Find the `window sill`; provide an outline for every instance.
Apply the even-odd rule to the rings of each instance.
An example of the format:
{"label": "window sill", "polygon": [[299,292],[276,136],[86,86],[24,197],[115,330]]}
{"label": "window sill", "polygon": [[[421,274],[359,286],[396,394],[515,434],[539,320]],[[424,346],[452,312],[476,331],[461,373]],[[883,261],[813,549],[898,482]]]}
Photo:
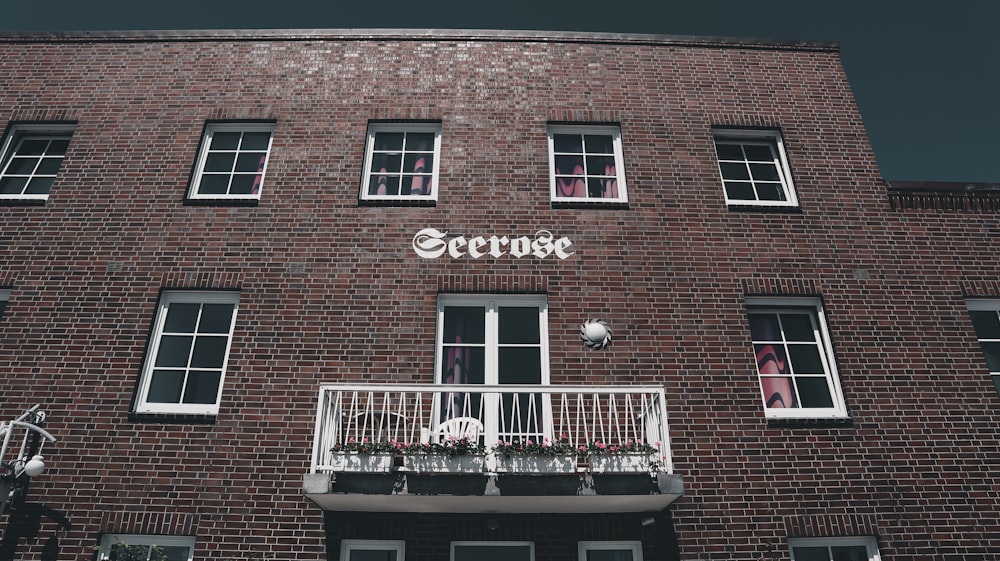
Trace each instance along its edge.
{"label": "window sill", "polygon": [[128,417],[130,421],[138,423],[182,424],[204,424],[208,425],[215,424],[218,415],[212,414],[169,413],[167,412],[140,412],[130,411]]}
{"label": "window sill", "polygon": [[260,199],[238,199],[216,198],[199,198],[195,199],[189,198],[184,199],[184,206],[217,206],[240,207],[255,207],[259,205]]}
{"label": "window sill", "polygon": [[802,214],[802,210],[800,206],[796,205],[762,205],[734,203],[727,203],[727,209],[736,212],[758,212],[769,213],[792,214]]}
{"label": "window sill", "polygon": [[582,200],[556,199],[551,201],[552,208],[581,210],[582,209],[601,209],[624,210],[630,209],[628,201],[605,201],[593,199],[591,200]]}
{"label": "window sill", "polygon": [[43,206],[47,202],[47,198],[37,198],[15,197],[0,197],[0,206]]}
{"label": "window sill", "polygon": [[366,207],[434,207],[438,204],[436,199],[359,199],[359,206]]}
{"label": "window sill", "polygon": [[854,421],[852,417],[847,416],[845,417],[811,418],[775,417],[770,417],[766,419],[768,428],[829,428],[854,427]]}

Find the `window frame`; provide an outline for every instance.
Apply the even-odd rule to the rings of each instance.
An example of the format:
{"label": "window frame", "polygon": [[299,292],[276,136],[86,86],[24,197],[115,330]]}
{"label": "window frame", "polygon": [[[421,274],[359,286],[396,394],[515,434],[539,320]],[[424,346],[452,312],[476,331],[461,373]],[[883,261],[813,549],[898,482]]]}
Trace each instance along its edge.
{"label": "window frame", "polygon": [[535,545],[533,541],[451,541],[449,549],[449,561],[455,561],[456,546],[503,546],[516,547],[529,546],[529,561],[535,561]]}
{"label": "window frame", "polygon": [[995,342],[1000,343],[1000,339],[983,338],[975,328],[975,324],[972,320],[971,312],[993,312],[1000,315],[1000,299],[977,298],[975,299],[970,299],[966,301],[967,308],[970,313],[970,322],[973,323],[973,329],[982,354],[985,365],[991,376],[991,380],[995,387],[999,396],[1000,394],[1000,370],[994,371],[990,368],[989,361],[983,348],[982,349],[983,342]]}
{"label": "window frame", "polygon": [[[366,133],[366,141],[360,189],[360,200],[370,202],[392,203],[405,202],[436,202],[441,189],[440,178],[440,169],[442,134],[442,126],[440,122],[421,122],[401,123],[374,122],[369,124]],[[412,133],[434,133],[433,162],[431,173],[431,193],[427,195],[414,195],[410,194],[382,195],[368,193],[372,174],[372,163],[375,152],[375,141],[377,133]],[[407,172],[400,171],[400,178],[406,176]],[[406,154],[404,143],[404,149],[401,153]]]}
{"label": "window frame", "polygon": [[139,546],[143,545],[152,546],[182,546],[190,548],[187,561],[194,561],[195,536],[180,536],[145,534],[106,534],[102,537],[97,561],[110,561],[112,550],[116,540],[130,546],[134,545]]}
{"label": "window frame", "polygon": [[[712,129],[716,166],[721,182],[726,204],[731,207],[747,206],[757,207],[797,208],[799,203],[782,135],[779,130],[771,129],[748,129],[724,127],[717,127]],[[739,144],[767,145],[772,149],[783,193],[786,200],[778,201],[755,199],[731,199],[725,186],[726,179],[720,165],[723,161],[718,154],[718,146],[719,142]],[[754,185],[752,178],[749,182]]]}
{"label": "window frame", "polygon": [[[194,170],[191,181],[188,188],[187,199],[191,201],[259,201],[264,188],[267,175],[267,169],[271,162],[273,155],[273,146],[276,124],[272,122],[208,122],[205,126],[199,147]],[[205,167],[208,158],[213,137],[217,133],[227,132],[237,132],[244,133],[265,132],[269,133],[268,145],[265,151],[265,159],[263,168],[259,171],[260,181],[257,193],[241,194],[222,193],[214,194],[205,194],[199,192],[202,179],[205,174]],[[229,174],[231,184],[235,171],[231,170]]]}
{"label": "window frame", "polygon": [[[550,192],[550,202],[555,203],[567,203],[592,205],[611,204],[623,204],[628,203],[627,187],[621,133],[621,127],[617,125],[577,124],[566,124],[552,123],[547,126],[547,139],[549,166]],[[615,162],[618,197],[612,198],[568,197],[558,197],[556,171],[556,156],[554,138],[557,134],[580,135],[608,135],[612,137],[613,153]],[[586,167],[586,152],[582,152],[584,163]],[[585,170],[584,177],[588,177]]]}
{"label": "window frame", "polygon": [[827,547],[829,552],[829,547],[848,546],[865,546],[868,557],[868,561],[881,561],[880,555],[875,537],[869,536],[851,536],[847,537],[819,537],[791,538],[788,540],[789,554],[792,561],[796,561],[794,551],[796,547]]}
{"label": "window frame", "polygon": [[397,554],[396,561],[404,561],[405,547],[405,541],[401,540],[374,540],[352,539],[344,539],[341,541],[340,554],[340,561],[349,561],[351,551],[395,551]]}
{"label": "window frame", "polygon": [[[239,291],[198,291],[172,290],[162,292],[157,305],[153,328],[147,347],[146,357],[142,369],[136,402],[135,412],[140,414],[149,413],[211,415],[217,415],[220,406],[235,330],[235,326],[239,311]],[[233,312],[230,324],[215,402],[211,404],[196,404],[149,402],[148,395],[157,357],[160,350],[164,326],[170,304],[233,304]],[[189,364],[185,369],[185,374],[192,369]]]}
{"label": "window frame", "polygon": [[579,561],[587,561],[586,552],[593,550],[631,550],[633,554],[633,561],[643,561],[642,552],[642,541],[578,541]]}
{"label": "window frame", "polygon": [[[0,153],[0,179],[6,176],[7,167],[16,154],[15,150],[20,147],[20,143],[29,138],[36,138],[65,139],[68,143],[72,141],[72,137],[75,130],[75,124],[61,123],[23,123],[11,125],[4,138]],[[22,191],[20,194],[0,193],[0,201],[35,201],[44,202],[49,198],[63,164],[66,158],[66,154],[62,154],[59,166],[51,176],[53,180],[48,193],[40,194],[27,194]],[[30,177],[34,177],[34,169]]]}
{"label": "window frame", "polygon": [[[757,387],[766,418],[803,419],[842,419],[849,418],[829,329],[821,299],[817,297],[778,297],[756,296],[747,297],[745,301],[748,333],[750,334],[750,348],[757,380]],[[820,348],[819,356],[825,370],[824,374],[833,406],[824,408],[814,407],[776,408],[768,407],[762,383],[763,376],[757,363],[755,346],[757,342],[750,331],[750,315],[755,312],[760,313],[809,313],[813,326],[813,331]],[[782,340],[786,342],[783,330],[781,331]],[[795,379],[797,375],[793,373],[788,376]],[[798,376],[802,377],[819,377],[817,376]],[[790,361],[790,356],[785,359]]]}

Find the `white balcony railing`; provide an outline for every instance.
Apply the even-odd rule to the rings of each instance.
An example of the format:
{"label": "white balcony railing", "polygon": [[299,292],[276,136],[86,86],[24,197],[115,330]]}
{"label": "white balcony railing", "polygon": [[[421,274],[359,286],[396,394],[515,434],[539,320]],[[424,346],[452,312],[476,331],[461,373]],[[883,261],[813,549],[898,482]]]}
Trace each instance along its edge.
{"label": "white balcony railing", "polygon": [[405,444],[428,441],[436,437],[439,424],[460,417],[472,417],[482,424],[481,442],[489,448],[499,441],[536,440],[567,441],[575,447],[598,441],[611,444],[633,441],[650,444],[658,449],[660,471],[673,474],[664,393],[661,387],[638,387],[519,385],[346,384],[323,386],[320,390],[313,452],[312,473],[334,472],[330,450],[339,443],[356,442],[396,442]]}

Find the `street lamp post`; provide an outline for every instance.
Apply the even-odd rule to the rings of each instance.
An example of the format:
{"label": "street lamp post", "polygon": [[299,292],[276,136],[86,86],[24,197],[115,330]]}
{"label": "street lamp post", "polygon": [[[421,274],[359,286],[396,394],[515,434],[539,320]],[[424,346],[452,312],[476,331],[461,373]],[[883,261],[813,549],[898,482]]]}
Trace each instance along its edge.
{"label": "street lamp post", "polygon": [[[17,418],[8,422],[0,423],[0,436],[3,440],[0,449],[0,515],[6,512],[10,502],[12,511],[16,503],[11,500],[25,492],[30,478],[41,474],[46,466],[40,453],[45,441],[55,442],[55,438],[39,426],[45,422],[45,412],[40,410],[39,405],[35,405]],[[25,430],[20,448],[11,460],[7,461],[8,453],[14,432],[18,428]]]}

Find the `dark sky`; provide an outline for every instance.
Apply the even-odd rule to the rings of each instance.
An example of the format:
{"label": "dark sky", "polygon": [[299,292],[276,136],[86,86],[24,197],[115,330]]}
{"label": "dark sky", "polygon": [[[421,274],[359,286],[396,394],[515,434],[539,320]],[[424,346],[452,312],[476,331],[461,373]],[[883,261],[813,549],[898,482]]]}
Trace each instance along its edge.
{"label": "dark sky", "polygon": [[1000,183],[1000,0],[739,0],[640,1],[626,0],[512,0],[489,2],[478,0],[309,0],[89,0],[14,0],[0,11],[0,32],[23,31],[183,29],[423,28],[591,31],[835,41],[841,44],[842,58],[884,177],[897,180],[987,182]]}

